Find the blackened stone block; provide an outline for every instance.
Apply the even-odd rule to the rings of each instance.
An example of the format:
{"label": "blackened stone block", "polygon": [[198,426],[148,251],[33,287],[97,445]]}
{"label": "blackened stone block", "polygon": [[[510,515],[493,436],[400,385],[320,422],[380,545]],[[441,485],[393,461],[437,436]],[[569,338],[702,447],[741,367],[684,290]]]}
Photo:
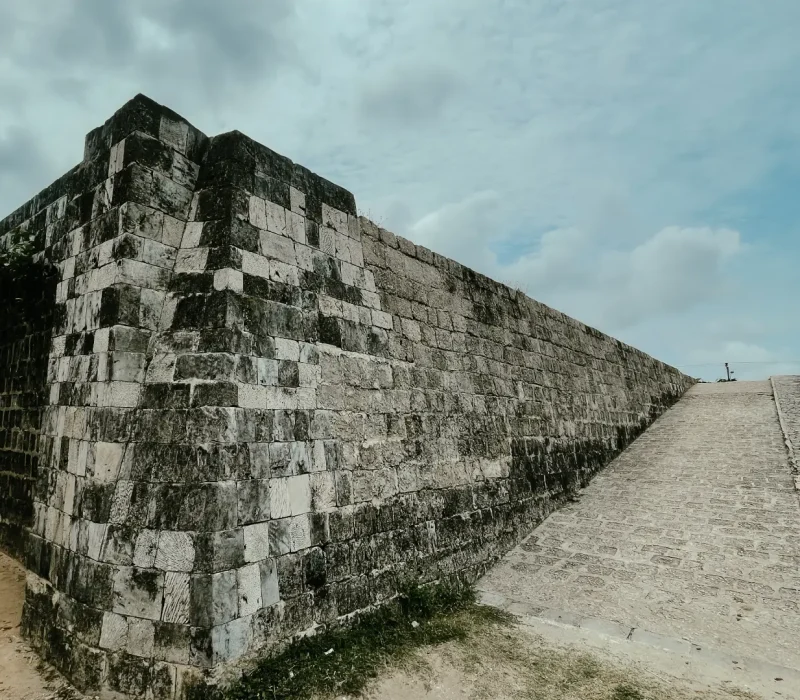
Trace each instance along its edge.
{"label": "blackened stone block", "polygon": [[298,363],[296,362],[285,360],[280,360],[278,367],[278,385],[285,387],[299,387],[299,372]]}
{"label": "blackened stone block", "polygon": [[200,239],[200,246],[213,247],[232,246],[255,253],[259,253],[260,237],[259,230],[249,222],[236,218],[207,221],[204,225]]}
{"label": "blackened stone block", "polygon": [[126,137],[124,146],[122,167],[126,167],[134,162],[151,169],[156,170],[168,176],[171,175],[173,160],[172,149],[157,138],[140,132],[135,132]]}
{"label": "blackened stone block", "polygon": [[319,342],[339,347],[343,347],[341,320],[334,317],[327,317],[321,314],[318,316]]}
{"label": "blackened stone block", "polygon": [[238,502],[238,525],[245,525],[267,521],[270,515],[269,496],[269,479],[250,479],[237,482]]}
{"label": "blackened stone block", "polygon": [[111,287],[107,287],[102,290],[99,317],[100,328],[118,324],[134,326],[139,326],[139,314],[141,295],[141,288],[130,285],[120,284]]}
{"label": "blackened stone block", "polygon": [[[214,276],[213,271],[202,271],[198,272],[183,272],[175,274],[171,277],[168,288],[170,292],[185,294],[206,294],[212,292],[214,288]],[[185,305],[181,312],[185,313]]]}
{"label": "blackened stone block", "polygon": [[290,186],[289,181],[280,179],[266,175],[256,174],[254,181],[254,185],[253,194],[287,209],[291,207],[290,198]]}
{"label": "blackened stone block", "polygon": [[227,221],[234,217],[247,219],[249,214],[249,197],[245,191],[237,187],[224,186],[205,189],[199,192],[197,196],[197,209],[194,218],[199,221],[223,220]]}
{"label": "blackened stone block", "polygon": [[193,393],[191,403],[193,407],[213,406],[222,407],[232,407],[238,405],[238,388],[237,384],[230,382],[215,381],[211,383],[196,384]]}
{"label": "blackened stone block", "polygon": [[124,652],[108,654],[108,666],[106,682],[109,688],[114,691],[136,697],[143,697],[150,683],[151,667],[149,660],[131,655]]}
{"label": "blackened stone block", "polygon": [[144,384],[140,406],[144,409],[185,409],[189,407],[190,393],[190,386],[186,384],[162,383]]}

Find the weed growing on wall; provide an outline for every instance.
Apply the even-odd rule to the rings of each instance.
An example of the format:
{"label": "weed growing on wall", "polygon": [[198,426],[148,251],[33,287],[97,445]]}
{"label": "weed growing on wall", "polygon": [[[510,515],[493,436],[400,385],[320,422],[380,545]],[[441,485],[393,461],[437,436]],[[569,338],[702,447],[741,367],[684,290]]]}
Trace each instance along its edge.
{"label": "weed growing on wall", "polygon": [[16,231],[0,239],[0,298],[5,302],[13,301],[18,303],[41,293],[43,283],[54,275],[56,269],[44,254],[37,255],[37,248],[34,235],[29,235],[25,232]]}
{"label": "weed growing on wall", "polygon": [[35,252],[35,235],[26,236],[24,232],[17,233],[8,235],[5,245],[0,245],[0,267],[5,272],[17,272],[23,270],[28,267],[34,256]]}
{"label": "weed growing on wall", "polygon": [[[53,279],[56,269],[44,254],[37,255],[37,248],[34,235],[29,235],[25,232],[16,231],[0,239],[0,299],[5,303],[12,302],[19,304],[40,296],[44,285]],[[9,313],[7,309],[1,313]]]}

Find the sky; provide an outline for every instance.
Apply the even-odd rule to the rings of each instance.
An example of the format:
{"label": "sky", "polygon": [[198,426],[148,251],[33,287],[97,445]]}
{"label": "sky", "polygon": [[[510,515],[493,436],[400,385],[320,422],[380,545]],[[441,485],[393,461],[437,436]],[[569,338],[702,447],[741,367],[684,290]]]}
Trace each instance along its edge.
{"label": "sky", "polygon": [[210,135],[236,129],[355,193],[360,212],[383,226],[520,290],[691,374],[710,381],[723,376],[726,360],[740,379],[761,379],[773,374],[800,374],[800,195],[800,1],[753,0],[643,2],[639,0],[89,0],[0,0],[0,217],[5,216],[82,159],[83,137],[139,91],[168,106]]}

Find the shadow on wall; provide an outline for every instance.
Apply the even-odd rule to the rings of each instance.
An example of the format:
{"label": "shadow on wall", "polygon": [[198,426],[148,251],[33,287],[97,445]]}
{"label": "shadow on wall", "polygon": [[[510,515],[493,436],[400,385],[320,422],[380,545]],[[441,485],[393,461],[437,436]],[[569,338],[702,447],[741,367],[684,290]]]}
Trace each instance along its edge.
{"label": "shadow on wall", "polygon": [[11,236],[0,239],[0,546],[18,559],[22,557],[24,529],[32,524],[34,484],[38,475],[39,441],[43,408],[49,400],[48,367],[52,329],[54,325],[56,285],[58,281],[58,270],[45,261],[34,261],[33,245],[12,245]]}

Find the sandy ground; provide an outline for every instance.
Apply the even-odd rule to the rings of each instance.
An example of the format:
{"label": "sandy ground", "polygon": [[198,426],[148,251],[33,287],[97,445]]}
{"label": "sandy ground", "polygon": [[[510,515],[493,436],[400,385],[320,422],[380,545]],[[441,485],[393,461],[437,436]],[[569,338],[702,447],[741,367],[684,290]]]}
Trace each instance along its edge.
{"label": "sandy ground", "polygon": [[20,618],[24,599],[25,573],[23,568],[19,563],[0,552],[0,699],[5,700],[52,700],[69,697],[69,692],[58,675],[51,669],[42,664],[37,656],[20,637]]}
{"label": "sandy ground", "polygon": [[786,678],[779,681],[755,670],[742,669],[740,674],[721,664],[691,661],[677,654],[640,645],[619,643],[597,634],[528,621],[518,627],[502,628],[481,632],[465,643],[452,643],[420,652],[409,666],[388,673],[374,684],[367,696],[371,700],[571,700],[727,700],[734,698],[753,700],[798,700],[800,688],[796,678]]}
{"label": "sandy ground", "polygon": [[[366,694],[369,700],[685,700],[724,700],[732,698],[775,700],[800,700],[800,684],[794,677],[779,681],[743,667],[735,672],[728,667],[708,663],[708,659],[688,660],[681,655],[637,644],[627,644],[592,631],[545,623],[522,615],[519,625],[479,630],[470,640],[422,650],[400,669],[387,669]],[[19,623],[24,594],[24,571],[16,561],[0,553],[0,699],[5,700],[74,700],[78,697],[53,670],[42,664],[19,636]]]}

